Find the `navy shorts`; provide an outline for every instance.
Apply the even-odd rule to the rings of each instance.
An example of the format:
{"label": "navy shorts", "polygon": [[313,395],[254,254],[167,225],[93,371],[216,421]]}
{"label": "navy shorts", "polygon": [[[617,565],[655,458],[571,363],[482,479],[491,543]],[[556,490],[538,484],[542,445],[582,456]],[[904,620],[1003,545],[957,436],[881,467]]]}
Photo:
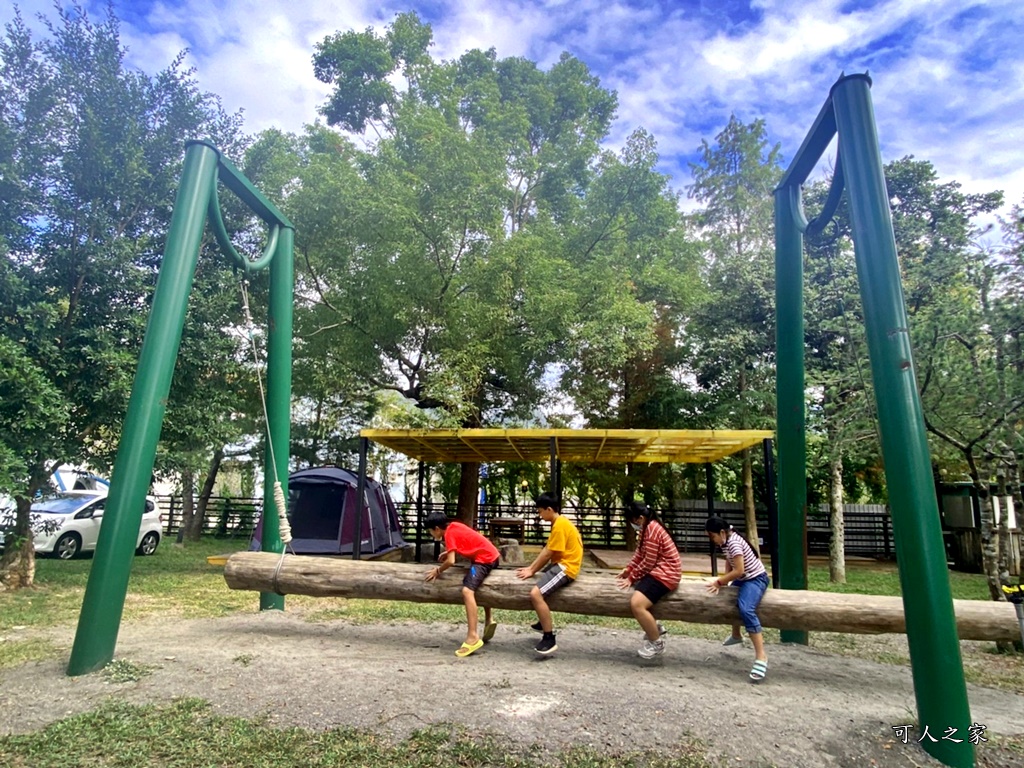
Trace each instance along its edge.
{"label": "navy shorts", "polygon": [[490,564],[474,563],[468,568],[463,580],[463,586],[475,592],[480,586],[491,571],[498,568],[500,560],[496,560]]}
{"label": "navy shorts", "polygon": [[664,584],[654,577],[649,575],[646,575],[634,584],[634,589],[648,598],[652,604],[656,603],[663,597],[672,591]]}

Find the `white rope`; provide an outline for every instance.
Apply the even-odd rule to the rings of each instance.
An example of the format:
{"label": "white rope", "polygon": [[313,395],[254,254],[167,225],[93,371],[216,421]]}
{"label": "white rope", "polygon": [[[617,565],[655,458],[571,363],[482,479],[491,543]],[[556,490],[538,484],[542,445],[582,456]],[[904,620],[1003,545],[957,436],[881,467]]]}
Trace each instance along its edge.
{"label": "white rope", "polygon": [[[292,540],[290,525],[287,516],[287,508],[282,486],[277,473],[276,457],[269,422],[269,418],[262,376],[259,356],[253,330],[254,326],[251,314],[246,286],[246,282],[243,278],[240,282],[242,299],[247,331],[253,353],[254,362],[259,389],[269,453],[271,470],[273,477],[273,497],[278,517],[279,535],[283,544],[288,545]],[[284,551],[282,551],[282,563],[284,556]]]}

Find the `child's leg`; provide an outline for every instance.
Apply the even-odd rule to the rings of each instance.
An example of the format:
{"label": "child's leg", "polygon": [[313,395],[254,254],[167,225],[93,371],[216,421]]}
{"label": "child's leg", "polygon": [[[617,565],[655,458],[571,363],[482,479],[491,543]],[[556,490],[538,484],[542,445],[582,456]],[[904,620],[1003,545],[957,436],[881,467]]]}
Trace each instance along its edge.
{"label": "child's leg", "polygon": [[649,598],[638,591],[634,591],[631,597],[630,603],[631,611],[645,633],[647,639],[653,642],[659,639],[660,635],[657,625],[657,622],[650,610],[653,604]]}
{"label": "child's leg", "polygon": [[742,581],[737,584],[738,589],[737,604],[738,611],[755,649],[756,659],[764,661],[766,657],[764,647],[762,630],[756,610],[767,588],[767,578],[760,577],[747,581]]}
{"label": "child's leg", "polygon": [[464,586],[462,590],[467,618],[467,632],[466,643],[473,644],[479,640],[478,631],[478,608],[475,596],[475,592],[471,589]]}
{"label": "child's leg", "polygon": [[767,661],[767,658],[764,646],[763,636],[763,632],[757,632],[755,633],[751,633],[750,636],[755,652],[755,656],[757,660]]}
{"label": "child's leg", "polygon": [[553,622],[550,609],[547,604],[545,599],[538,586],[534,586],[531,590],[530,594],[531,602],[537,614],[540,625],[545,633],[550,633],[553,629]]}

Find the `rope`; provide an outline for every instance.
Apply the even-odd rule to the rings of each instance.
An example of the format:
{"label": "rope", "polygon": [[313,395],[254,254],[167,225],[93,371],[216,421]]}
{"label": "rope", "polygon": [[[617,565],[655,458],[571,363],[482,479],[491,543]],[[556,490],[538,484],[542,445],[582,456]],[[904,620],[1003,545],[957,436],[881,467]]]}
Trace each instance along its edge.
{"label": "rope", "polygon": [[[279,535],[283,544],[288,545],[292,540],[290,525],[287,516],[287,508],[282,486],[277,473],[276,457],[269,422],[269,417],[262,377],[260,360],[253,330],[254,326],[251,315],[247,289],[247,281],[243,278],[240,282],[242,300],[247,332],[252,350],[264,418],[265,432],[267,438],[271,470],[273,477],[273,497],[278,517]],[[282,559],[278,566],[278,572],[286,552],[282,551]],[[274,583],[276,592],[277,571],[275,571]]]}

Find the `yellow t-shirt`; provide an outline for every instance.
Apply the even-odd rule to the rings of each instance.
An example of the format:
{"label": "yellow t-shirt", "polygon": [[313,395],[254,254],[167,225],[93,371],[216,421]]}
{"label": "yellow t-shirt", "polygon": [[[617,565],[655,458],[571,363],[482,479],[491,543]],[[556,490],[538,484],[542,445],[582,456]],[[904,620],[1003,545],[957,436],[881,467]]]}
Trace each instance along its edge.
{"label": "yellow t-shirt", "polygon": [[566,518],[560,515],[554,520],[546,545],[552,553],[552,562],[561,564],[569,577],[575,579],[581,568],[583,553],[582,539],[576,527]]}

